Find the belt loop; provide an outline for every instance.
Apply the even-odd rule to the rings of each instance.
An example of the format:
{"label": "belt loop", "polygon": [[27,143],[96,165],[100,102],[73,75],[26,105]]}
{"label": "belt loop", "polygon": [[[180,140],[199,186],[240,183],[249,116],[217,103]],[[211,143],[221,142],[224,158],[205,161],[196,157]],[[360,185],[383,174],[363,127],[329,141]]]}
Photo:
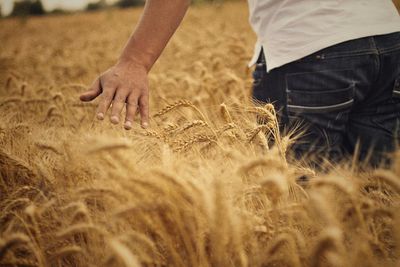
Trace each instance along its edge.
{"label": "belt loop", "polygon": [[373,36],[369,37],[368,39],[371,46],[371,48],[375,50],[376,54],[379,54],[379,50],[377,46],[375,41],[375,37]]}

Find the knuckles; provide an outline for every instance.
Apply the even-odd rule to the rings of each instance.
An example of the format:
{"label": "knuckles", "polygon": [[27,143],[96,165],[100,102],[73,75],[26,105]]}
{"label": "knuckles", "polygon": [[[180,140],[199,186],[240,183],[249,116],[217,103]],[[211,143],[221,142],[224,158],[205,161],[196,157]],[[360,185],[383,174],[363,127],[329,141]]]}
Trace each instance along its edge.
{"label": "knuckles", "polygon": [[[119,97],[115,100],[124,101],[127,99],[130,101],[135,101],[137,102],[139,98],[144,97],[148,97],[148,84],[147,75],[133,75],[133,78],[132,75],[125,72],[121,72],[113,68],[111,68],[98,77],[102,91],[102,96],[107,99]],[[121,97],[126,96],[128,97]]]}

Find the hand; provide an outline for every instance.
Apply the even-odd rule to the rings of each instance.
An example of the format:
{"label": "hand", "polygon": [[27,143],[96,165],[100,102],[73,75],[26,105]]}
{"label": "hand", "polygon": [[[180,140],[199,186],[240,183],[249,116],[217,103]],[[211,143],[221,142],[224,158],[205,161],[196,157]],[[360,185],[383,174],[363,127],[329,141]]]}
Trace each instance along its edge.
{"label": "hand", "polygon": [[99,76],[94,82],[89,90],[84,93],[80,97],[80,101],[91,101],[100,95],[101,99],[97,109],[97,117],[100,121],[104,119],[108,109],[111,107],[111,114],[110,119],[113,124],[118,124],[120,120],[120,115],[125,105],[126,107],[126,116],[124,126],[127,130],[131,129],[137,110],[139,110],[141,119],[141,125],[143,128],[147,128],[149,124],[149,105],[148,74],[147,70],[143,65],[129,61],[123,61],[118,63]]}

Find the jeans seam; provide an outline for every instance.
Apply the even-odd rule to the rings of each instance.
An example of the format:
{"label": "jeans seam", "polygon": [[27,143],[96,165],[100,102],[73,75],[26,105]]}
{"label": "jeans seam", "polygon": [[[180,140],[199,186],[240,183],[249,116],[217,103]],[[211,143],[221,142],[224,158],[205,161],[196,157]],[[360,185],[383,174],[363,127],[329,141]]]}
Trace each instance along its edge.
{"label": "jeans seam", "polygon": [[374,50],[358,50],[360,51],[344,52],[338,52],[329,54],[322,54],[321,58],[320,58],[321,60],[326,59],[344,58],[358,56],[370,55],[374,55],[378,54],[378,52]]}
{"label": "jeans seam", "polygon": [[400,50],[400,44],[397,44],[397,45],[387,48],[379,49],[379,53],[381,54],[385,54],[398,50]]}
{"label": "jeans seam", "polygon": [[350,69],[346,68],[347,69],[335,69],[329,70],[317,71],[303,72],[289,73],[285,74],[286,90],[288,90],[287,78],[290,77],[298,75],[313,74],[317,73],[332,72],[346,71],[350,71],[354,69]]}
{"label": "jeans seam", "polygon": [[338,110],[338,109],[350,107],[354,102],[354,99],[351,99],[347,101],[342,103],[331,105],[326,105],[313,107],[300,105],[287,105],[288,110],[294,112],[296,112],[296,110],[301,112],[312,113],[318,113],[322,111],[331,111]]}

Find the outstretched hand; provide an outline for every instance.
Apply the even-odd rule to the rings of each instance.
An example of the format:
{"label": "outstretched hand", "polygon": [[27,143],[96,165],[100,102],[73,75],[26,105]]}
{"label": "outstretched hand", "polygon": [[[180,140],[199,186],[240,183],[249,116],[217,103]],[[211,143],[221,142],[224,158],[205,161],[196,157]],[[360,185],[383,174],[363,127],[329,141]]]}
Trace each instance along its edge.
{"label": "outstretched hand", "polygon": [[97,109],[97,118],[101,120],[105,118],[107,112],[111,106],[110,120],[113,124],[119,124],[121,112],[126,106],[126,115],[124,125],[125,129],[131,129],[137,111],[139,111],[141,119],[141,127],[146,128],[149,124],[149,102],[148,73],[182,20],[190,4],[190,0],[147,0],[141,17],[132,34],[124,48],[117,64],[106,71],[96,79],[89,90],[80,96],[81,101],[91,101],[99,96],[102,96]]}
{"label": "outstretched hand", "polygon": [[124,107],[126,107],[126,115],[124,124],[124,128],[128,130],[132,128],[132,124],[138,110],[141,118],[141,125],[143,128],[147,128],[149,124],[149,104],[148,73],[145,67],[138,63],[126,62],[119,62],[98,77],[94,82],[88,91],[87,91],[80,96],[80,101],[92,101],[100,95],[101,99],[97,108],[97,117],[100,121],[104,119],[109,109],[111,110],[110,121],[114,124],[119,124],[121,113]]}

